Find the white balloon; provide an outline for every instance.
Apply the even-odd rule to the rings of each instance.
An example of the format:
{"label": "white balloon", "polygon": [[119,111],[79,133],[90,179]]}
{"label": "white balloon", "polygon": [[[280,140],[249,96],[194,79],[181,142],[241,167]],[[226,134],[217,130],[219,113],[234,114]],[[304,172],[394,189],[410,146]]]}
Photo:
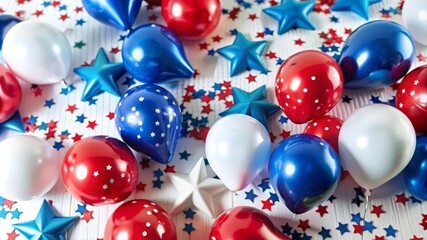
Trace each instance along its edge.
{"label": "white balloon", "polygon": [[0,196],[15,201],[25,201],[40,197],[48,192],[55,184],[59,178],[60,170],[60,162],[56,150],[46,141],[34,136],[26,135],[15,135],[6,139],[0,143],[0,151],[1,155],[0,164]]}
{"label": "white balloon", "polygon": [[409,162],[415,150],[416,142],[416,133],[409,119],[401,112],[395,108],[384,104],[373,104],[361,108],[354,111],[348,119],[344,123],[340,131],[339,138],[339,152],[341,162],[359,185],[369,190],[376,188],[390,180],[402,171]]}
{"label": "white balloon", "polygon": [[402,10],[402,18],[403,24],[409,31],[412,35],[415,41],[427,46],[427,0],[406,0]]}
{"label": "white balloon", "polygon": [[249,116],[240,114],[234,114],[225,117],[217,121],[210,130],[207,136],[205,150],[210,165],[213,170],[223,182],[226,187],[233,191],[239,191],[248,186],[261,171],[264,167],[268,160],[270,152],[271,144],[268,132],[262,124],[255,119]]}
{"label": "white balloon", "polygon": [[72,57],[71,52],[71,47],[65,35],[49,24],[38,21],[24,21],[12,27],[6,35],[3,44],[3,56],[7,65],[15,75],[21,79],[34,84],[51,84],[56,83],[66,78],[70,70]]}

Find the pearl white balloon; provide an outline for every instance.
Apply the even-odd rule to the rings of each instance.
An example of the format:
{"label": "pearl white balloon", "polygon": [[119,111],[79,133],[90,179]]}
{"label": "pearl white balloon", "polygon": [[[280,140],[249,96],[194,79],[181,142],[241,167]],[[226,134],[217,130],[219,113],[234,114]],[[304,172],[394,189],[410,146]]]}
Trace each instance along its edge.
{"label": "pearl white balloon", "polygon": [[409,162],[415,150],[416,142],[416,133],[409,119],[401,112],[395,108],[384,104],[373,104],[358,109],[343,123],[339,136],[339,150],[341,162],[359,185],[369,190],[376,188],[390,180],[402,171]]}
{"label": "pearl white balloon", "polygon": [[261,171],[264,167],[268,160],[271,146],[269,134],[263,125],[255,119],[249,116],[240,114],[234,114],[225,117],[217,121],[210,130],[207,136],[205,148],[207,158],[211,167],[227,188],[233,191],[239,191],[248,186]]}
{"label": "pearl white balloon", "polygon": [[427,0],[406,0],[402,10],[402,18],[403,24],[409,31],[412,35],[415,40],[420,43],[427,46]]}
{"label": "pearl white balloon", "polygon": [[39,85],[56,83],[66,78],[70,70],[71,66],[72,57],[70,44],[64,34],[49,24],[38,21],[26,21],[17,24],[8,31],[3,42],[3,56],[7,65],[17,77],[30,83]]}
{"label": "pearl white balloon", "polygon": [[0,151],[1,155],[0,164],[0,196],[15,201],[25,201],[40,197],[45,194],[54,186],[58,179],[60,172],[60,162],[56,150],[46,141],[34,136],[26,135],[15,135],[3,140],[0,144]]}

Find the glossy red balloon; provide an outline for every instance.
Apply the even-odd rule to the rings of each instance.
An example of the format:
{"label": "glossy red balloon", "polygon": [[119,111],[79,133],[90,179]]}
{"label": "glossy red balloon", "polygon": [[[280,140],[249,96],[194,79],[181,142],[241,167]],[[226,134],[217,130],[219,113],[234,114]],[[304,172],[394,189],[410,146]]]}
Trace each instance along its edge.
{"label": "glossy red balloon", "polygon": [[104,235],[105,240],[141,239],[160,240],[177,240],[175,225],[164,209],[152,201],[141,199],[126,202],[119,206],[112,214],[109,219],[105,228]]}
{"label": "glossy red balloon", "polygon": [[321,117],[316,119],[315,119],[308,124],[304,130],[304,133],[311,134],[319,137],[323,139],[329,143],[335,150],[338,154],[338,138],[341,127],[344,121],[336,117],[328,115],[325,115]]}
{"label": "glossy red balloon", "polygon": [[396,107],[401,111],[409,118],[413,125],[417,133],[427,134],[427,65],[424,65],[417,68],[410,72],[402,81],[398,88],[396,98]]}
{"label": "glossy red balloon", "polygon": [[221,13],[221,6],[219,0],[162,0],[162,15],[168,27],[178,35],[191,40],[204,38],[214,30],[220,21]]}
{"label": "glossy red balloon", "polygon": [[91,205],[103,205],[115,203],[125,200],[132,192],[136,187],[138,179],[138,164],[133,154],[126,144],[114,138],[106,136],[95,136],[86,138],[74,144],[68,151],[64,157],[62,168],[62,177],[65,185],[69,192],[78,200]]}
{"label": "glossy red balloon", "polygon": [[305,50],[297,53],[288,58],[279,68],[276,78],[275,89],[276,97],[281,108],[288,118],[293,122],[297,124],[301,124],[322,116],[332,109],[337,103],[341,96],[343,88],[343,74],[337,62],[331,57],[323,52],[312,50]]}
{"label": "glossy red balloon", "polygon": [[228,210],[220,215],[213,224],[210,234],[209,240],[256,240],[260,239],[277,240],[291,240],[281,233],[274,225],[266,214],[257,208],[246,206],[240,206]]}
{"label": "glossy red balloon", "polygon": [[21,88],[17,80],[8,69],[4,66],[0,64],[0,124],[6,121],[17,111],[21,101],[22,97],[22,93]]}
{"label": "glossy red balloon", "polygon": [[162,0],[145,0],[149,5],[160,6],[161,6],[162,2]]}

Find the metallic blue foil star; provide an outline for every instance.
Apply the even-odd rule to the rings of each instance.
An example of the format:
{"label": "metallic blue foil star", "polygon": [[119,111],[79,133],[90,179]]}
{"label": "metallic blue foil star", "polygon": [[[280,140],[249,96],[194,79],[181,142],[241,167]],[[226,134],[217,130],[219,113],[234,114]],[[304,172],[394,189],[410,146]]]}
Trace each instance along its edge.
{"label": "metallic blue foil star", "polygon": [[6,121],[2,123],[0,123],[0,132],[4,131],[5,130],[11,130],[23,133],[25,132],[24,124],[23,124],[21,116],[19,112],[17,111],[15,114]]}
{"label": "metallic blue foil star", "polygon": [[243,114],[251,116],[256,119],[265,126],[268,131],[268,117],[278,111],[280,107],[276,105],[265,100],[266,96],[266,86],[264,85],[249,93],[244,91],[238,88],[233,87],[232,89],[234,101],[234,106],[219,114],[221,116],[226,116],[232,114]]}
{"label": "metallic blue foil star", "polygon": [[230,78],[244,71],[249,68],[258,70],[263,73],[267,73],[268,71],[261,58],[261,56],[265,49],[267,45],[267,41],[259,41],[253,42],[248,40],[242,33],[238,32],[234,41],[233,44],[219,49],[217,51],[220,55],[230,60],[231,62],[231,67]]}
{"label": "metallic blue foil star", "polygon": [[367,20],[369,19],[369,5],[370,5],[381,2],[383,0],[359,0],[355,1],[343,0],[338,0],[331,8],[332,11],[350,11],[355,13],[363,18]]}
{"label": "metallic blue foil star", "polygon": [[108,92],[112,94],[120,97],[120,92],[118,87],[115,81],[126,72],[123,63],[112,63],[110,64],[106,54],[103,48],[100,49],[92,66],[84,66],[75,68],[74,72],[87,82],[84,90],[82,96],[81,101],[87,101],[95,96],[99,95],[103,92]]}
{"label": "metallic blue foil star", "polygon": [[51,207],[48,202],[44,200],[37,216],[34,220],[15,224],[12,225],[15,229],[19,231],[22,235],[28,239],[51,240],[61,240],[65,239],[65,233],[71,228],[78,218],[79,217],[56,217]]}
{"label": "metallic blue foil star", "polygon": [[310,1],[301,2],[293,0],[282,0],[282,4],[263,9],[263,12],[277,20],[279,25],[278,32],[280,35],[288,31],[293,28],[301,28],[311,30],[315,30],[315,27],[308,17],[308,15],[313,9],[315,5],[315,1],[310,0]]}

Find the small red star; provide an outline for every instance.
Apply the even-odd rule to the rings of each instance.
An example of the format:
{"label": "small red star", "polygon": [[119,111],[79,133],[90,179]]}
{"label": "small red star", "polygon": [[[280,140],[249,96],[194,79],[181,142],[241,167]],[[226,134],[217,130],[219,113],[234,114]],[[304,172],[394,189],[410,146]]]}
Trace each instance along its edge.
{"label": "small red star", "polygon": [[26,13],[22,10],[18,10],[20,11],[16,11],[15,14],[18,18],[23,18],[23,15]]}
{"label": "small red star", "polygon": [[363,233],[363,231],[364,227],[360,224],[353,224],[354,229],[354,233],[362,235]]}
{"label": "small red star", "polygon": [[220,42],[222,39],[223,38],[218,35],[217,35],[213,37],[212,38],[213,42]]}
{"label": "small red star", "polygon": [[290,136],[290,131],[282,130],[282,134],[281,132],[280,135],[282,138],[283,139],[284,139]]}
{"label": "small red star", "polygon": [[172,166],[166,165],[166,167],[164,171],[164,172],[169,173],[176,173],[175,168],[175,167],[173,164]]}
{"label": "small red star", "polygon": [[88,121],[88,124],[86,128],[90,128],[94,130],[94,129],[98,124],[97,125],[96,120],[92,121]]}
{"label": "small red star", "polygon": [[427,230],[427,222],[425,221],[421,221],[423,222],[419,223],[423,228],[423,230]]}
{"label": "small red star", "polygon": [[7,233],[8,238],[6,239],[9,240],[14,240],[19,236],[21,235],[17,233],[16,234],[16,230],[11,231],[13,232]]}
{"label": "small red star", "polygon": [[256,76],[251,74],[249,74],[246,78],[248,81],[248,83],[255,82],[256,82]]}
{"label": "small red star", "polygon": [[137,185],[136,187],[137,191],[145,191],[145,188],[147,184],[145,184],[140,181]]}
{"label": "small red star", "polygon": [[256,38],[264,38],[265,37],[265,33],[261,32],[257,32]]}
{"label": "small red star", "polygon": [[194,97],[191,95],[187,95],[189,94],[183,96],[183,102],[190,102]]}
{"label": "small red star", "polygon": [[229,18],[233,20],[233,21],[238,18],[238,15],[240,11],[240,8],[238,7],[234,7],[229,13]]}
{"label": "small red star", "polygon": [[17,0],[18,5],[20,5],[24,4],[26,0]]}
{"label": "small red star", "polygon": [[379,236],[375,235],[375,239],[373,240],[385,240],[385,237],[383,236]]}
{"label": "small red star", "polygon": [[208,103],[213,100],[209,95],[206,95],[202,96],[201,101],[202,99],[202,102]]}
{"label": "small red star", "polygon": [[40,87],[36,87],[33,91],[35,97],[37,97],[42,95],[43,91]]}
{"label": "small red star", "polygon": [[231,88],[231,81],[224,81],[223,83],[223,87],[228,88],[226,89]]}
{"label": "small red star", "polygon": [[17,202],[6,199],[1,202],[10,210],[12,209],[13,205],[17,203]]}
{"label": "small red star", "polygon": [[115,115],[115,113],[113,112],[109,112],[109,114],[105,116],[108,118],[110,119],[108,120],[110,120],[114,119]]}
{"label": "small red star", "polygon": [[421,220],[423,221],[427,221],[427,214],[422,214],[423,219]]}
{"label": "small red star", "polygon": [[150,166],[149,167],[150,159],[148,158],[143,158],[141,162],[138,164],[140,164],[142,169],[149,168]]}
{"label": "small red star", "polygon": [[213,111],[209,103],[208,105],[204,106],[202,106],[202,113],[204,113],[208,114],[212,112]]}
{"label": "small red star", "polygon": [[301,46],[306,42],[304,41],[300,38],[295,40],[294,41],[295,45]]}
{"label": "small red star", "polygon": [[41,15],[43,15],[43,10],[37,10],[31,15],[36,15],[34,16],[39,17]]}
{"label": "small red star", "polygon": [[83,135],[80,135],[76,133],[75,134],[72,138],[73,142],[76,142],[82,139]]}
{"label": "small red star", "polygon": [[256,14],[249,14],[248,19],[252,20],[253,21],[258,18]]}
{"label": "small red star", "polygon": [[271,6],[272,6],[279,5],[277,4],[279,3],[274,0],[270,0],[269,2]]}
{"label": "small red star", "polygon": [[206,49],[207,50],[209,45],[211,45],[209,43],[205,42],[201,43],[199,43],[200,50]]}
{"label": "small red star", "polygon": [[193,74],[192,77],[192,78],[196,78],[199,74],[200,76],[200,74],[197,69],[195,69]]}
{"label": "small red star", "polygon": [[120,52],[120,51],[119,47],[112,47],[110,51],[110,53],[116,54]]}
{"label": "small red star", "polygon": [[421,62],[425,62],[427,59],[427,57],[421,54],[417,55],[418,60]]}
{"label": "small red star", "polygon": [[277,138],[273,133],[274,132],[270,132],[269,134],[270,138],[270,140],[273,144],[274,142]]}
{"label": "small red star", "polygon": [[59,134],[58,136],[60,137],[61,141],[67,139],[69,139],[69,134]]}
{"label": "small red star", "polygon": [[153,14],[149,16],[148,19],[150,21],[156,21],[158,17],[154,14]]}
{"label": "small red star", "polygon": [[86,62],[86,61],[80,66],[89,66],[93,65],[94,61],[94,59],[90,60],[92,61]]}
{"label": "small red star", "polygon": [[226,100],[226,99],[229,94],[226,93],[226,91],[222,91],[217,94],[219,100]]}
{"label": "small red star", "polygon": [[51,120],[48,124],[48,128],[51,129],[56,129],[57,127],[58,121]]}
{"label": "small red star", "polygon": [[66,12],[65,14],[61,14],[59,19],[63,21],[64,21],[69,18],[68,14]]}
{"label": "small red star", "polygon": [[307,220],[299,220],[299,223],[297,227],[302,229],[303,232],[307,231],[305,230],[309,228],[310,228],[309,221],[309,219],[305,219]]}
{"label": "small red star", "polygon": [[386,19],[391,18],[390,14],[389,13],[385,13],[381,15],[381,17]]}
{"label": "small red star", "polygon": [[261,200],[262,204],[263,204],[262,209],[268,209],[270,212],[273,205],[274,207],[274,203],[269,199],[265,200]]}
{"label": "small red star", "polygon": [[326,33],[322,31],[323,32],[319,33],[319,37],[323,39],[326,39],[328,37],[328,33]]}
{"label": "small red star", "polygon": [[394,196],[396,196],[396,203],[400,203],[404,205],[406,205],[406,202],[410,200],[406,197],[405,193],[402,193]]}
{"label": "small red star", "polygon": [[319,205],[317,209],[316,208],[316,212],[318,212],[321,217],[322,217],[329,212],[327,210],[328,206]]}
{"label": "small red star", "polygon": [[37,131],[38,127],[36,123],[32,124],[27,124],[26,129],[27,132],[35,132],[36,129]]}
{"label": "small red star", "polygon": [[92,218],[93,220],[93,211],[89,211],[87,210],[82,214],[84,215],[80,218],[83,220],[87,222],[88,223]]}
{"label": "small red star", "polygon": [[60,1],[53,1],[51,4],[54,8],[60,5]]}
{"label": "small red star", "polygon": [[416,235],[412,235],[414,236],[409,240],[423,240],[423,238],[421,237],[417,237]]}
{"label": "small red star", "polygon": [[77,5],[74,11],[77,13],[82,12],[83,12],[83,7],[77,7]]}
{"label": "small red star", "polygon": [[76,104],[72,105],[68,105],[68,108],[65,110],[71,113],[71,114],[75,113],[73,112],[79,109],[76,107]]}
{"label": "small red star", "polygon": [[189,86],[185,87],[185,91],[188,93],[194,93],[195,91],[194,85],[187,85]]}
{"label": "small red star", "polygon": [[352,33],[352,29],[350,28],[345,28],[344,33],[347,34],[351,34]]}
{"label": "small red star", "polygon": [[370,212],[376,214],[379,219],[380,217],[380,215],[386,212],[384,210],[383,212],[382,205],[373,205],[373,210]]}
{"label": "small red star", "polygon": [[276,59],[277,57],[276,53],[271,51],[270,51],[265,55],[270,59]]}
{"label": "small red star", "polygon": [[55,135],[56,131],[54,130],[49,129],[47,133],[45,133],[46,139],[47,140],[51,138],[55,138]]}
{"label": "small red star", "polygon": [[225,107],[228,108],[232,107],[233,106],[233,102],[231,101],[225,101]]}
{"label": "small red star", "polygon": [[6,11],[3,9],[4,8],[0,6],[0,13],[4,13]]}

